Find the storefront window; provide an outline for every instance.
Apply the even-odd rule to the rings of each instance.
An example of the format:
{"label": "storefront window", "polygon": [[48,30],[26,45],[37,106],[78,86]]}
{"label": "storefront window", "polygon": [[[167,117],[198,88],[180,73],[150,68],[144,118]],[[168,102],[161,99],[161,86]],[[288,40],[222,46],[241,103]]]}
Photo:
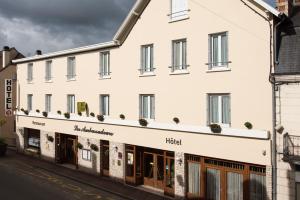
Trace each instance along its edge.
{"label": "storefront window", "polygon": [[220,170],[213,169],[209,169],[208,167],[207,172],[207,181],[206,185],[207,189],[207,199],[214,200],[220,200]]}
{"label": "storefront window", "polygon": [[194,195],[192,196],[199,197],[200,195],[200,164],[198,163],[189,162],[188,165],[188,190],[189,194]]}
{"label": "storefront window", "polygon": [[239,200],[243,199],[243,175],[238,173],[228,172],[227,175],[227,199],[230,200]]}
{"label": "storefront window", "polygon": [[27,143],[29,148],[33,148],[38,149],[40,148],[40,134],[38,130],[28,129]]}
{"label": "storefront window", "polygon": [[266,196],[266,180],[264,175],[255,174],[251,173],[250,176],[250,200],[264,200]]}
{"label": "storefront window", "polygon": [[132,176],[130,177],[134,176],[134,156],[133,152],[127,152],[126,155],[127,153],[126,157],[127,161],[126,170],[126,176]]}

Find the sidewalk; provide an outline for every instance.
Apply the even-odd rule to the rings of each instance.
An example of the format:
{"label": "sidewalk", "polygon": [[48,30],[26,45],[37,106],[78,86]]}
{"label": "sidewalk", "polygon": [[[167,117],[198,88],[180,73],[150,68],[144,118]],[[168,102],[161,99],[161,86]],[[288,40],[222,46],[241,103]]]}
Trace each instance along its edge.
{"label": "sidewalk", "polygon": [[77,170],[73,170],[50,162],[28,156],[21,154],[17,153],[10,149],[7,153],[12,156],[17,158],[18,160],[31,165],[31,166],[42,169],[49,172],[72,180],[95,188],[104,191],[108,192],[121,197],[125,199],[134,200],[167,200],[172,198],[165,197],[150,193],[125,184],[113,181],[109,178],[96,176],[97,175],[88,174]]}

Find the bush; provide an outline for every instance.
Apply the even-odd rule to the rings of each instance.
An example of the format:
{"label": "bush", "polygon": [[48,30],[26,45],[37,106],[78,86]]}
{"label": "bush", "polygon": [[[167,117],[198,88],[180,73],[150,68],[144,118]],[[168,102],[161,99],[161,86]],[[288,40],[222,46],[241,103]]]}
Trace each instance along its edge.
{"label": "bush", "polygon": [[120,117],[123,121],[125,119],[125,115],[124,114],[120,114],[119,118]]}
{"label": "bush", "polygon": [[61,111],[59,110],[58,109],[57,114],[61,115]]}
{"label": "bush", "polygon": [[179,118],[175,117],[174,116],[173,120],[177,125],[180,121]]}
{"label": "bush", "polygon": [[253,125],[249,122],[245,122],[244,125],[245,127],[249,129],[249,130],[253,128]]}
{"label": "bush", "polygon": [[70,113],[66,112],[67,113],[64,113],[65,118],[70,119]]}
{"label": "bush", "polygon": [[6,144],[6,142],[4,138],[0,138],[0,144]]}
{"label": "bush", "polygon": [[91,117],[95,117],[95,115],[92,111],[90,114]]}
{"label": "bush", "polygon": [[43,114],[42,115],[45,117],[49,116],[47,115],[49,114],[45,111],[41,113]]}
{"label": "bush", "polygon": [[139,123],[140,125],[145,127],[146,126],[148,125],[148,121],[145,119],[139,119]]}
{"label": "bush", "polygon": [[97,152],[98,150],[99,152],[99,149],[97,145],[93,144],[91,144],[90,147],[92,150]]}
{"label": "bush", "polygon": [[221,133],[222,129],[220,125],[216,124],[211,124],[209,125],[212,132],[215,133]]}
{"label": "bush", "polygon": [[102,115],[97,115],[98,120],[102,122],[104,121],[104,116]]}
{"label": "bush", "polygon": [[37,111],[35,112],[40,113],[40,110],[38,109],[35,110]]}
{"label": "bush", "polygon": [[80,143],[78,143],[77,146],[78,149],[83,149],[83,145]]}

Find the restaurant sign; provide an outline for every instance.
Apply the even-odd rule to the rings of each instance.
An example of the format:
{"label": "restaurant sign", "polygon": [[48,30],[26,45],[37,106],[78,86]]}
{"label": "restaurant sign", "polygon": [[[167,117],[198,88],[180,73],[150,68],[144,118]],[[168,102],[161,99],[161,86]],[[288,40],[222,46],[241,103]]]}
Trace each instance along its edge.
{"label": "restaurant sign", "polygon": [[77,125],[74,126],[74,131],[80,132],[93,133],[104,135],[113,136],[114,134],[115,133],[108,132],[103,129],[101,130],[96,130],[90,127],[91,128],[88,128],[85,126],[81,128]]}

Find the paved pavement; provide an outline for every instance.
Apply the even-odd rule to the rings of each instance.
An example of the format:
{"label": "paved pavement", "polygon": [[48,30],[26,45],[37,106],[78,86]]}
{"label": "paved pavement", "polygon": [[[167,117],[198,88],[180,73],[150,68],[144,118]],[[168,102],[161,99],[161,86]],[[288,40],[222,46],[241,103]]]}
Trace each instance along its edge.
{"label": "paved pavement", "polygon": [[72,200],[77,199],[92,200],[96,199],[107,200],[155,200],[170,199],[164,197],[149,193],[124,184],[115,182],[107,178],[103,178],[70,169],[48,162],[35,158],[16,153],[13,151],[8,151],[7,157],[0,158],[0,199],[7,200]]}

